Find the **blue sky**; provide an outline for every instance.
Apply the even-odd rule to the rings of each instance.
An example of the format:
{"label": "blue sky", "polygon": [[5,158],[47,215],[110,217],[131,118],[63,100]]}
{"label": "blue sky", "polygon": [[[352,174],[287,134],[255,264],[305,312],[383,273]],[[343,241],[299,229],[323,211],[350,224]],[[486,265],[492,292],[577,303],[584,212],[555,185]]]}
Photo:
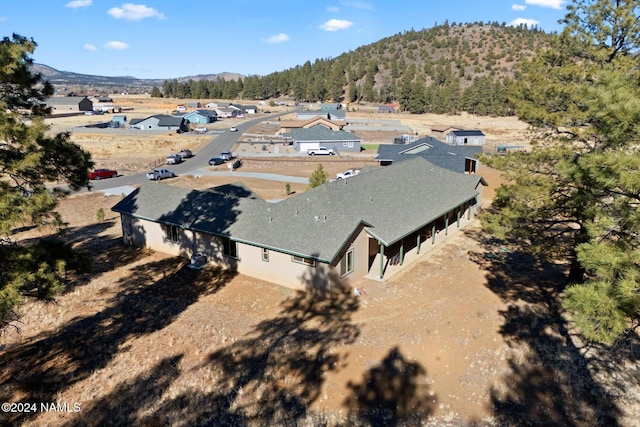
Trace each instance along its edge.
{"label": "blue sky", "polygon": [[421,30],[445,22],[504,22],[508,24],[527,23],[548,31],[559,31],[558,20],[566,14],[567,0],[258,0],[143,0],[131,3],[107,0],[0,0],[0,27],[4,38],[16,33],[34,40],[39,44],[33,56],[34,61],[64,71],[107,76],[132,76],[140,78],[168,78],[225,72],[263,75],[301,65],[308,60],[336,57],[343,53],[410,29]]}

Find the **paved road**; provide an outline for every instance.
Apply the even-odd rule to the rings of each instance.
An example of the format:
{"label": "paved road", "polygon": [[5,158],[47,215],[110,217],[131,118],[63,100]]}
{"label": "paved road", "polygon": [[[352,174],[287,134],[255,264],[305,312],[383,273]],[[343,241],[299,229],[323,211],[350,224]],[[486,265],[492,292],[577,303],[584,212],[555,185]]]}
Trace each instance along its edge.
{"label": "paved road", "polygon": [[[242,134],[252,127],[263,121],[291,113],[293,111],[290,110],[282,112],[263,116],[234,125],[239,130],[236,132],[225,131],[212,138],[211,142],[198,152],[191,158],[178,165],[165,165],[164,167],[176,173],[176,175],[205,175],[211,173],[212,175],[226,173],[224,172],[215,172],[207,169],[209,160],[213,157],[219,157],[220,153],[226,151],[230,151]],[[114,178],[96,181],[92,181],[92,190],[100,191],[116,187],[121,188],[138,185],[148,181],[146,172],[133,175],[125,175]],[[284,175],[275,175],[275,179],[296,182],[297,177],[287,177],[287,179],[281,179]],[[266,174],[257,174],[263,179],[269,179]],[[229,119],[229,127],[235,124]],[[239,176],[241,172],[231,172]]]}

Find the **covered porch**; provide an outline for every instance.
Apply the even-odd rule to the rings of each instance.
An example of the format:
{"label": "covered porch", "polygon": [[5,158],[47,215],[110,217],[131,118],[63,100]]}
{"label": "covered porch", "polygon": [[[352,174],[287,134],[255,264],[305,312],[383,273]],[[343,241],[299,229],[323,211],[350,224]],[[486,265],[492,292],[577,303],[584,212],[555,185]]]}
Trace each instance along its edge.
{"label": "covered porch", "polygon": [[373,280],[384,281],[395,275],[422,255],[428,252],[464,228],[475,219],[477,205],[473,199],[429,222],[417,230],[392,243],[387,245],[373,237],[369,236],[369,268],[368,273],[365,277]]}

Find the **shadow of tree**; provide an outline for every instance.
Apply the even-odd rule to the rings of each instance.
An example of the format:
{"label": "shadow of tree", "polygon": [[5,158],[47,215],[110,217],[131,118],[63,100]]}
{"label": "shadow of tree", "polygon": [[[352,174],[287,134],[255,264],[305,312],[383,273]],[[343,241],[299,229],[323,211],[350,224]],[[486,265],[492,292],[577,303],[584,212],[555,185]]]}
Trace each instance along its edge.
{"label": "shadow of tree", "polygon": [[[63,424],[68,427],[116,425],[127,426],[136,425],[139,414],[150,412],[165,392],[180,374],[178,365],[182,359],[182,355],[162,359],[154,368],[141,374],[129,381],[121,383],[110,393],[99,400],[88,405],[83,406],[77,416],[71,421]],[[144,425],[166,425],[159,419],[149,419]]]}
{"label": "shadow of tree", "polygon": [[362,382],[358,384],[349,382],[348,386],[352,393],[344,403],[348,410],[348,425],[380,427],[403,425],[413,425],[418,426],[433,413],[438,398],[432,391],[427,383],[426,371],[419,363],[406,360],[396,346],[388,354],[379,365],[368,370],[363,376]]}
{"label": "shadow of tree", "polygon": [[[230,281],[235,273],[219,269],[208,269],[196,271],[186,267],[184,260],[173,258],[133,266],[118,283],[120,291],[103,302],[105,308],[91,316],[75,318],[55,332],[45,332],[24,343],[9,348],[0,359],[0,400],[5,401],[16,401],[49,402],[54,401],[57,394],[73,384],[90,376],[94,371],[103,367],[116,355],[127,340],[157,331],[171,324],[176,317],[203,295],[217,291]],[[12,422],[22,421],[30,414],[9,414]]]}
{"label": "shadow of tree", "polygon": [[359,334],[359,328],[351,322],[351,315],[359,308],[358,300],[349,288],[341,284],[338,277],[318,266],[310,269],[303,279],[307,288],[284,301],[278,317],[261,322],[244,338],[211,354],[206,365],[214,372],[218,372],[212,393],[188,392],[166,402],[159,410],[174,425],[231,425],[278,426],[295,425],[305,417],[310,416],[310,405],[318,399],[326,372],[339,370],[345,360],[335,352],[337,346],[354,342]]}
{"label": "shadow of tree", "polygon": [[488,252],[470,252],[469,256],[487,272],[487,286],[509,306],[506,310],[501,311],[504,321],[500,331],[511,351],[508,362],[511,370],[491,391],[492,406],[495,417],[501,422],[510,425],[553,425],[574,426],[589,425],[616,426],[621,413],[612,396],[594,376],[594,367],[598,362],[585,356],[585,350],[572,335],[560,301],[561,294],[566,284],[566,266],[543,261],[522,252],[509,250],[500,242],[486,238],[481,232],[473,235]]}

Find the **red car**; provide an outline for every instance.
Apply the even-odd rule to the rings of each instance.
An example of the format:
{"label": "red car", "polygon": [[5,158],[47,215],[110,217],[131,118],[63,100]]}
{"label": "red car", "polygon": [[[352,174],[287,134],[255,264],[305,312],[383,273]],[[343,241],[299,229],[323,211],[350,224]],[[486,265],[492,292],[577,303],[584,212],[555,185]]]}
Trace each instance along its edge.
{"label": "red car", "polygon": [[105,178],[114,178],[118,176],[118,175],[117,171],[108,169],[97,169],[88,173],[89,179],[94,180],[99,180]]}

